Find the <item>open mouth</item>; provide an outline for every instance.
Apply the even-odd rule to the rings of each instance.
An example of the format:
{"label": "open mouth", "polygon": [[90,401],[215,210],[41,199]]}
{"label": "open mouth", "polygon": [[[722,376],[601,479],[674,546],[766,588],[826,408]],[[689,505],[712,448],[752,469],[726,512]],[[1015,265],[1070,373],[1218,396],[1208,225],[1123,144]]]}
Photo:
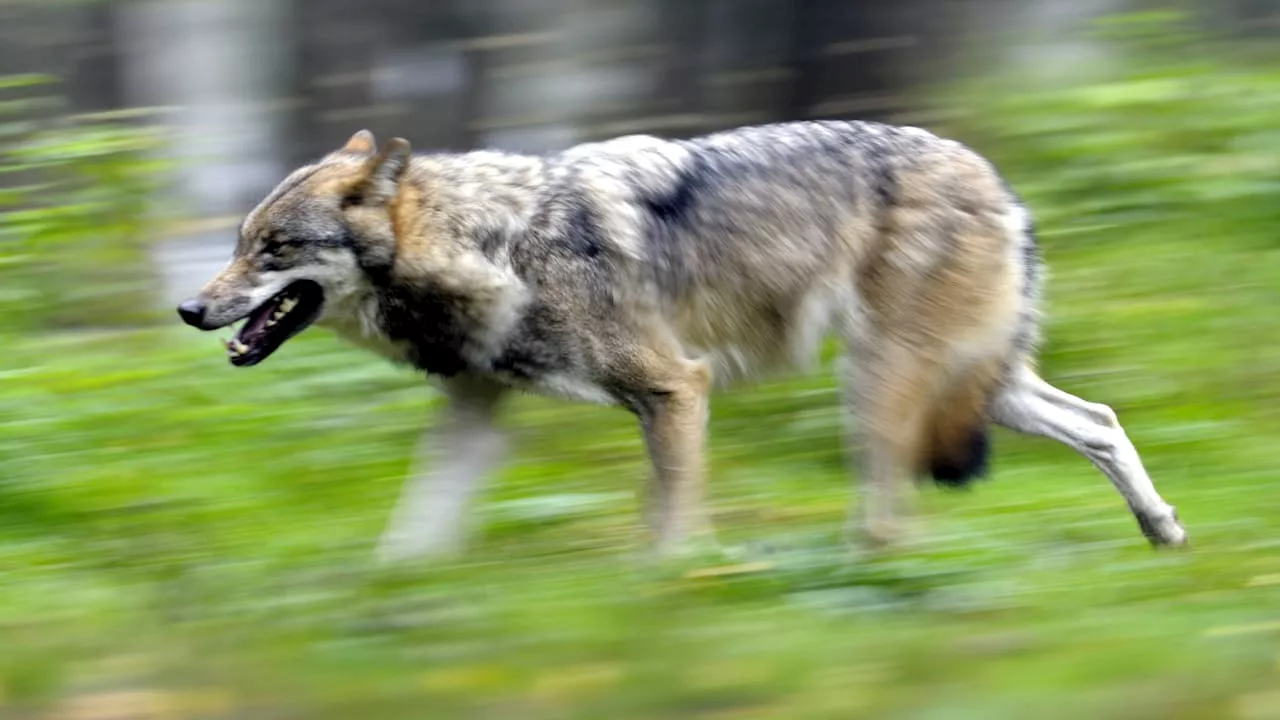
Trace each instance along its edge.
{"label": "open mouth", "polygon": [[322,288],[316,283],[307,279],[294,282],[250,313],[236,336],[230,341],[224,340],[231,364],[241,367],[256,365],[274,352],[286,341],[309,326],[319,317],[324,298]]}

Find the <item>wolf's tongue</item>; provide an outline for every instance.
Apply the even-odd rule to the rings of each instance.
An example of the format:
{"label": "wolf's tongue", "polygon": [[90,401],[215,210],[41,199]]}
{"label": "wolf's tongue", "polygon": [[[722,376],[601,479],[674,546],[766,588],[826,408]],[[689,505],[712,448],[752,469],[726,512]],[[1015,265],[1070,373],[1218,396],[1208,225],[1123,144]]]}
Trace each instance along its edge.
{"label": "wolf's tongue", "polygon": [[242,341],[252,342],[265,333],[277,308],[277,304],[269,303],[250,316],[236,337]]}

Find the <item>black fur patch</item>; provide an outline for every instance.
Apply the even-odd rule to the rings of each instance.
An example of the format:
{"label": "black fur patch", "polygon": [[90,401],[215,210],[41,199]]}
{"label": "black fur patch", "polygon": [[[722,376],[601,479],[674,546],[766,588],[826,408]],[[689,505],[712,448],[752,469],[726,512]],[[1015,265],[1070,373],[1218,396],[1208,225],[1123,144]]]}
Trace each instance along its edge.
{"label": "black fur patch", "polygon": [[975,427],[970,433],[964,452],[946,456],[934,455],[930,457],[928,472],[939,485],[952,488],[960,488],[968,485],[976,479],[986,476],[989,470],[989,460],[991,451],[988,427]]}
{"label": "black fur patch", "polygon": [[874,173],[872,191],[882,209],[889,208],[897,204],[900,190],[896,176],[891,166],[886,162],[877,163]]}
{"label": "black fur patch", "polygon": [[675,182],[666,192],[651,195],[644,200],[645,207],[658,221],[675,224],[687,221],[706,182],[706,167],[700,155],[694,154],[691,158],[689,164],[681,169]]}
{"label": "black fur patch", "polygon": [[416,367],[428,373],[448,377],[466,371],[469,365],[463,355],[463,350],[469,339],[466,328],[466,300],[429,287],[419,287],[401,283],[395,283],[378,291],[384,329],[390,339],[410,343],[409,361]]}
{"label": "black fur patch", "polygon": [[580,202],[574,208],[569,216],[564,235],[565,243],[574,253],[589,258],[594,258],[601,254],[602,248],[600,232],[596,218],[586,205]]}
{"label": "black fur patch", "polygon": [[716,202],[716,195],[725,183],[725,175],[731,172],[725,167],[727,159],[716,150],[702,147],[695,143],[686,143],[691,153],[688,164],[681,168],[674,180],[660,192],[652,193],[641,199],[641,205],[648,213],[645,236],[649,260],[656,280],[663,289],[675,297],[687,292],[694,281],[689,263],[690,249],[682,244],[697,224],[694,215],[703,202]]}
{"label": "black fur patch", "polygon": [[472,300],[463,296],[453,295],[434,287],[393,283],[379,292],[381,318],[384,330],[390,339],[410,344],[409,361],[417,368],[429,374],[449,377],[465,372],[493,373],[515,381],[533,381],[568,365],[560,324],[548,307],[538,302],[527,309],[519,324],[505,340],[501,349],[492,359],[468,357],[467,348],[473,344],[472,332],[483,327],[484,318],[477,316]]}
{"label": "black fur patch", "polygon": [[520,323],[501,351],[491,362],[492,371],[519,381],[533,381],[569,364],[562,339],[561,325],[547,306],[538,301],[527,309]]}

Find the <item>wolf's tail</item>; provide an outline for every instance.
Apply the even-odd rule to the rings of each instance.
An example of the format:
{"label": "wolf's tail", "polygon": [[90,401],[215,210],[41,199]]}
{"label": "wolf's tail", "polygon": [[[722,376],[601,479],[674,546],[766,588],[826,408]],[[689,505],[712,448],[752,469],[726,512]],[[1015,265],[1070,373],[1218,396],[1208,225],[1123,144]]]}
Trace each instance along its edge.
{"label": "wolf's tail", "polygon": [[972,368],[953,380],[934,402],[926,418],[922,447],[922,469],[939,484],[952,487],[961,487],[985,475],[988,468],[990,453],[988,407],[990,397],[1001,379],[1003,363],[994,363]]}
{"label": "wolf's tail", "polygon": [[1008,188],[1009,208],[1006,219],[1012,261],[1017,274],[1018,312],[1015,330],[1006,347],[994,348],[987,360],[971,366],[953,376],[933,402],[926,418],[921,448],[920,470],[942,485],[956,487],[963,486],[987,473],[990,453],[990,425],[988,411],[991,398],[1011,370],[1033,361],[1039,340],[1039,305],[1044,272],[1032,217],[1016,194]]}

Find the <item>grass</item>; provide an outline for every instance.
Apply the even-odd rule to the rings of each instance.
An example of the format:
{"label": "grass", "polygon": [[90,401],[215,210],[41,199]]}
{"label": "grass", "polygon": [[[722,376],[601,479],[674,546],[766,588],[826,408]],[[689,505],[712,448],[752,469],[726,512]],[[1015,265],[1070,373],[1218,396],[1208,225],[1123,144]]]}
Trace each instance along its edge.
{"label": "grass", "polygon": [[1191,552],[1161,553],[1147,547],[1116,493],[1088,462],[1047,441],[998,434],[994,477],[969,492],[923,492],[924,545],[885,559],[860,558],[839,543],[853,483],[842,466],[835,387],[824,374],[781,381],[716,398],[711,438],[713,500],[717,524],[740,573],[689,572],[644,563],[635,494],[646,471],[638,432],[623,412],[522,397],[507,419],[517,439],[514,459],[476,511],[483,532],[465,560],[415,571],[377,572],[369,556],[435,396],[418,379],[313,330],[252,371],[230,368],[213,338],[171,327],[103,335],[6,336],[0,395],[0,710],[2,718],[471,718],[499,720],[673,718],[756,720],[811,718],[1280,718],[1280,494],[1271,487],[1280,417],[1280,323],[1274,321],[1277,251],[1156,228],[1143,234],[1103,229],[1088,239],[1047,238],[1052,277],[1045,374],[1061,387],[1115,407],[1166,498],[1177,505],[1195,543]]}

